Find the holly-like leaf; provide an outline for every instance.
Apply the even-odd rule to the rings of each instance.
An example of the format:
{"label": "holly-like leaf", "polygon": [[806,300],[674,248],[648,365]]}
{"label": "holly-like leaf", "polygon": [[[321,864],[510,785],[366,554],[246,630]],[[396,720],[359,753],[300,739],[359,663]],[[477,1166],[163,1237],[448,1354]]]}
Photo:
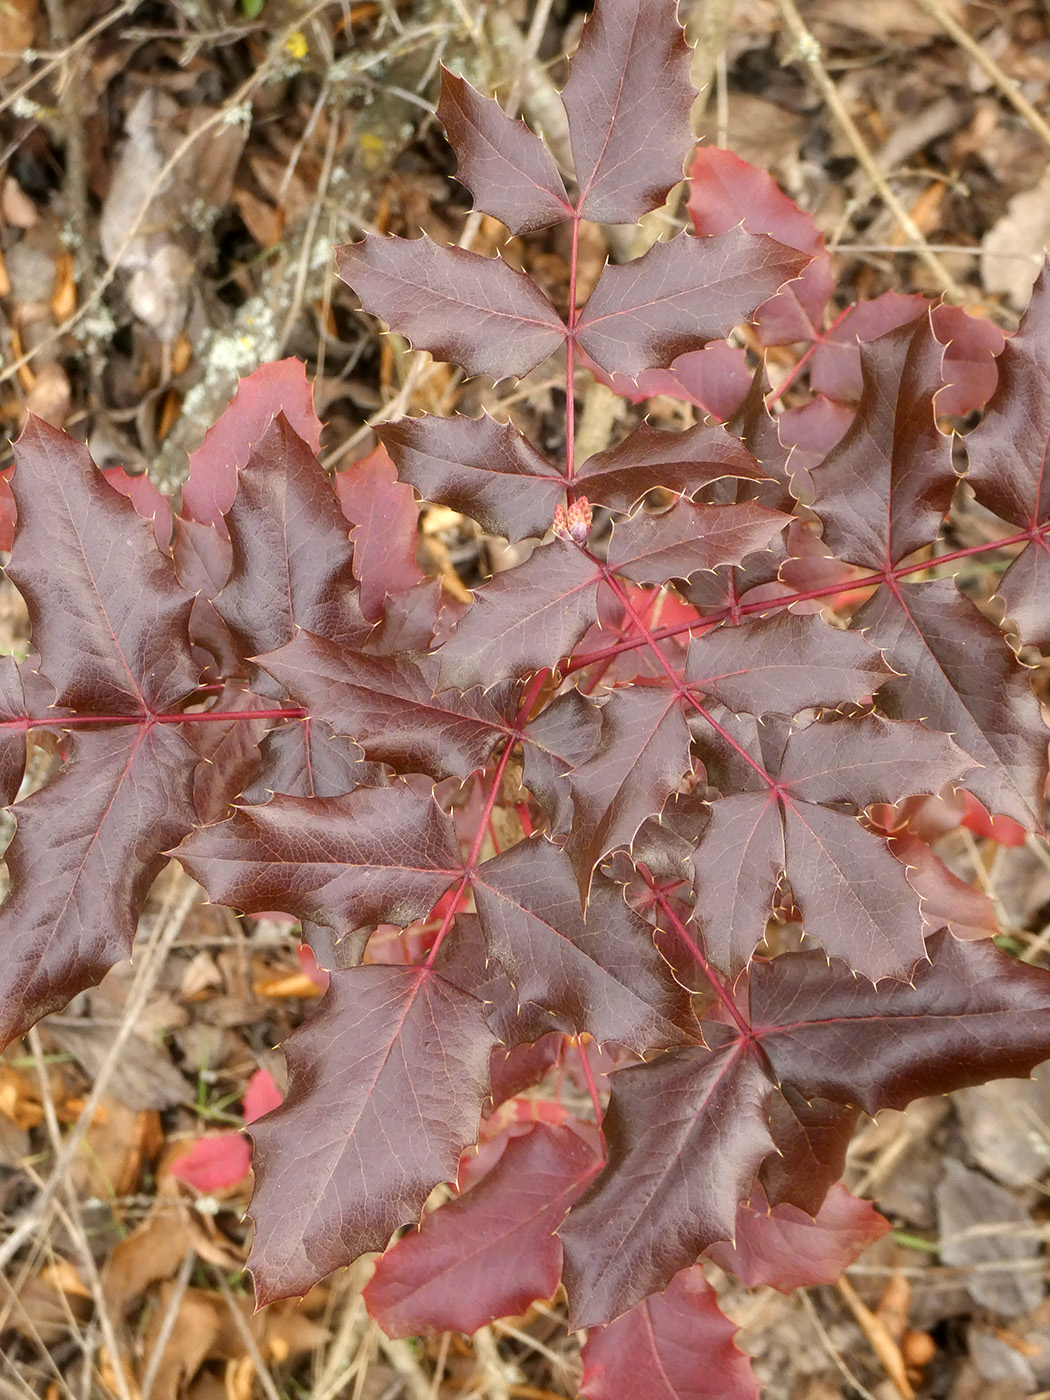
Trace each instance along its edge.
{"label": "holly-like leaf", "polygon": [[857,633],[830,628],[817,617],[781,612],[741,627],[723,627],[691,642],[685,675],[697,692],[711,696],[732,710],[750,713],[792,715],[812,706],[864,701],[890,673],[879,653]]}
{"label": "holly-like leaf", "polygon": [[280,413],[253,449],[240,473],[239,490],[226,520],[232,544],[232,574],[215,601],[215,607],[248,657],[276,649],[293,637],[298,626],[345,643],[362,640],[367,633],[346,603],[353,586],[352,553],[346,521],[331,487],[312,452]]}
{"label": "holly-like leaf", "polygon": [[601,738],[594,756],[569,775],[575,815],[567,846],[582,896],[586,900],[595,867],[605,855],[619,848],[629,848],[646,817],[658,815],[669,795],[676,790],[691,768],[689,732],[676,691],[635,686],[614,692],[603,707]]}
{"label": "holly-like leaf", "polygon": [[290,696],[338,733],[357,741],[370,759],[388,764],[400,772],[426,772],[438,779],[453,776],[464,778],[485,764],[497,740],[510,737],[516,704],[513,688],[502,688],[495,696],[480,692],[435,691],[427,670],[409,656],[377,657],[302,631],[287,645],[261,659],[263,664]]}
{"label": "holly-like leaf", "polygon": [[454,1178],[461,1150],[474,1140],[488,1082],[488,1058],[494,1039],[485,1022],[483,1004],[423,967],[370,966],[335,972],[317,1013],[285,1043],[290,1085],[284,1104],[252,1127],[256,1184],[250,1209],[257,1230],[249,1262],[260,1304],[306,1291],[315,1281],[366,1252],[384,1249],[396,1228],[415,1221],[435,1184]]}
{"label": "holly-like leaf", "polygon": [[734,327],[750,319],[756,306],[801,272],[809,258],[767,238],[753,236],[738,228],[717,238],[699,239],[687,234],[654,245],[641,257],[628,263],[607,267],[579,316],[575,330],[580,345],[605,370],[635,378],[648,369],[667,369],[679,355],[702,348],[708,341],[725,338]]}
{"label": "holly-like leaf", "polygon": [[625,513],[631,510],[649,490],[659,487],[690,497],[701,489],[728,476],[757,481],[764,478],[756,462],[738,438],[718,426],[700,422],[682,432],[672,432],[645,421],[619,445],[589,457],[577,470],[576,481],[591,501]]}
{"label": "holly-like leaf", "polygon": [[406,1235],[381,1258],[363,1294],[369,1313],[388,1336],[398,1337],[453,1330],[469,1334],[501,1317],[523,1313],[532,1302],[552,1296],[561,1277],[562,1247],[555,1233],[568,1208],[600,1165],[595,1152],[572,1129],[537,1123],[528,1134],[510,1140],[495,1167],[467,1192],[427,1216],[418,1232]]}
{"label": "holly-like leaf", "polygon": [[581,1353],[584,1370],[580,1393],[587,1400],[758,1400],[759,1387],[747,1355],[735,1345],[736,1326],[721,1312],[714,1293],[698,1265],[679,1272],[664,1291],[643,1301],[609,1325],[592,1330]]}
{"label": "holly-like leaf", "polygon": [[[175,707],[197,684],[186,627],[192,599],[177,585],[169,561],[158,551],[150,526],[99,474],[84,448],[38,419],[31,419],[18,444],[13,485],[19,523],[8,572],[25,597],[44,678],[55,687],[55,703],[101,722],[98,730],[81,729],[69,741],[69,757],[56,778],[16,807],[18,829],[6,856],[13,888],[0,914],[0,945],[6,949],[0,987],[0,1040],[6,1041],[89,985],[130,952],[141,901],[164,862],[159,852],[180,839],[193,824],[192,781],[196,755],[173,725],[153,721],[153,715]],[[37,702],[48,688],[25,675],[25,698]]]}
{"label": "holly-like leaf", "polygon": [[6,806],[15,801],[25,773],[27,754],[27,740],[30,715],[46,713],[54,697],[53,688],[27,663],[20,663],[12,656],[0,657],[0,805]]}
{"label": "holly-like leaf", "polygon": [[250,785],[244,789],[244,800],[251,804],[266,803],[271,794],[326,798],[344,795],[360,786],[379,787],[386,783],[381,765],[364,761],[364,750],[319,719],[307,715],[305,719],[288,721],[269,730],[259,746],[259,766]]}
{"label": "holly-like leaf", "polygon": [[967,478],[981,502],[1018,531],[1029,532],[1030,541],[1003,576],[997,588],[1024,642],[1050,650],[1050,620],[1046,604],[1050,583],[1050,408],[1050,272],[1045,267],[1035,285],[1030,305],[1016,335],[1010,339],[998,360],[999,386],[979,426],[965,441],[969,463]]}
{"label": "holly-like leaf", "polygon": [[599,568],[571,541],[557,539],[550,544],[536,549],[522,565],[500,574],[476,593],[473,605],[438,654],[438,686],[466,689],[479,684],[489,687],[504,679],[517,678],[553,665],[572,650],[596,618]]}
{"label": "holly-like leaf", "polygon": [[710,751],[730,764],[731,793],[716,802],[694,859],[697,884],[696,915],[704,930],[708,953],[717,966],[734,972],[745,964],[770,915],[780,872],[785,871],[808,932],[867,978],[904,974],[923,953],[923,921],[904,871],[879,837],[863,829],[856,817],[841,810],[843,803],[860,812],[877,801],[897,801],[901,784],[932,793],[967,770],[968,761],[948,736],[913,725],[893,724],[873,715],[837,723],[813,724],[788,736],[779,755],[762,753],[763,730],[739,720]]}
{"label": "holly-like leaf", "polygon": [[966,599],[952,579],[937,579],[891,589],[883,587],[854,615],[853,625],[880,649],[898,675],[890,678],[879,691],[879,708],[895,719],[910,720],[921,716],[932,726],[953,734],[962,748],[981,766],[968,773],[965,784],[991,811],[1009,816],[1028,828],[1042,830],[1042,803],[1047,771],[1047,733],[1026,672],[1019,665],[1001,633]]}
{"label": "holly-like leaf", "polygon": [[709,1257],[752,1287],[771,1286],[786,1294],[799,1287],[834,1283],[850,1263],[891,1228],[889,1222],[867,1201],[859,1200],[839,1184],[833,1186],[814,1218],[791,1204],[771,1206],[761,1186],[757,1184],[749,1201],[738,1209],[735,1243],[720,1242],[709,1249]]}
{"label": "holly-like leaf", "polygon": [[990,940],[961,942],[942,929],[928,939],[929,962],[918,965],[910,982],[890,981],[876,990],[866,979],[852,977],[840,963],[810,952],[756,964],[750,979],[750,1020],[775,1074],[806,1092],[875,1113],[886,1107],[902,1108],[915,1097],[948,1092],[985,1081],[989,1076],[1024,1077],[1050,1052],[1050,1003],[1046,973],[1001,953]]}
{"label": "holly-like leaf", "polygon": [[500,424],[486,414],[476,419],[459,415],[449,418],[429,416],[382,426],[380,435],[394,462],[401,480],[411,483],[425,500],[439,501],[477,520],[488,532],[506,536],[512,544],[530,536],[541,538],[552,523],[555,508],[564,498],[565,481],[511,424]]}
{"label": "holly-like leaf", "polygon": [[783,1083],[771,1102],[770,1130],[777,1151],[766,1157],[757,1180],[772,1206],[790,1204],[812,1218],[817,1215],[829,1191],[844,1171],[847,1153],[859,1115],[856,1108],[812,1095],[807,1097],[789,1085]]}
{"label": "holly-like leaf", "polygon": [[661,583],[670,578],[687,579],[698,571],[712,572],[720,566],[738,564],[748,555],[765,548],[785,527],[789,517],[752,501],[723,506],[699,505],[682,499],[670,510],[657,514],[638,509],[632,517],[614,526],[607,562],[611,570],[635,582],[646,584]]}
{"label": "holly-like leaf", "polygon": [[337,274],[360,296],[364,308],[382,318],[390,328],[404,334],[417,349],[429,350],[435,357],[461,365],[470,375],[490,374],[498,380],[508,375],[525,376],[564,343],[565,325],[533,281],[501,260],[436,243],[426,237],[414,240],[376,236],[336,249]]}
{"label": "holly-like leaf", "polygon": [[173,581],[170,562],[158,551],[151,532],[129,503],[106,483],[85,449],[38,418],[31,417],[16,447],[13,488],[18,508],[18,529],[7,571],[29,607],[34,647],[41,653],[43,671],[57,692],[56,703],[89,714],[139,716],[167,709],[194,689],[198,677],[183,639],[192,599]]}
{"label": "holly-like leaf", "polygon": [[661,206],[672,186],[682,179],[685,159],[692,145],[687,116],[695,94],[688,80],[688,51],[672,5],[656,10],[644,0],[614,0],[596,7],[583,32],[562,96],[566,109],[579,192],[575,203],[578,215],[595,222],[637,222],[646,212]]}
{"label": "holly-like leaf", "polygon": [[549,817],[552,837],[565,837],[571,829],[573,814],[571,790],[571,773],[592,757],[599,740],[601,728],[601,715],[598,705],[574,687],[551,701],[538,715],[527,723],[523,748],[523,782],[533,793]]}
{"label": "holly-like leaf", "polygon": [[444,68],[437,115],[457,156],[457,179],[474,194],[475,207],[495,216],[517,235],[542,229],[573,216],[563,182],[545,145],[523,122],[506,115],[495,100],[481,95],[469,83]]}
{"label": "holly-like leaf", "polygon": [[404,926],[426,915],[463,868],[451,821],[430,797],[419,797],[401,784],[379,789],[361,788],[343,797],[323,799],[276,796],[263,806],[238,809],[227,821],[194,832],[173,853],[214,900],[253,913],[278,909],[328,928],[338,939],[350,939],[359,954],[369,931],[380,921]]}
{"label": "holly-like leaf", "polygon": [[691,1042],[697,1034],[687,992],[672,978],[653,941],[653,928],[627,906],[621,887],[600,877],[594,884],[585,923],[571,864],[563,852],[543,838],[533,838],[482,864],[472,881],[479,923],[489,957],[498,963],[514,986],[520,1007],[536,1006],[549,1017],[549,1025],[577,1035],[585,1030],[600,1041],[612,1040],[639,1051]]}
{"label": "holly-like leaf", "polygon": [[880,337],[864,353],[865,390],[852,426],[813,476],[824,541],[836,558],[879,571],[936,538],[956,482],[948,439],[938,431],[933,412],[933,396],[939,384],[943,348],[934,337],[927,318]]}
{"label": "holly-like leaf", "polygon": [[77,731],[70,739],[71,752],[59,773],[44,787],[14,806],[18,830],[5,856],[13,887],[0,913],[0,946],[4,951],[0,985],[0,1043],[4,1044],[84,989],[97,983],[111,966],[130,955],[141,903],[165,863],[162,851],[179,841],[196,820],[191,788],[197,757],[174,725],[129,725]]}
{"label": "holly-like leaf", "polygon": [[700,1047],[672,1050],[644,1065],[619,1071],[612,1078],[612,1099],[603,1123],[608,1149],[607,1165],[571,1211],[560,1232],[565,1250],[564,1278],[569,1296],[571,1326],[609,1323],[667,1284],[676,1272],[689,1266],[710,1243],[733,1236],[738,1202],[748,1194],[759,1165],[772,1146],[766,1122],[766,1102],[772,1089],[756,1052],[739,1040],[712,1051]]}

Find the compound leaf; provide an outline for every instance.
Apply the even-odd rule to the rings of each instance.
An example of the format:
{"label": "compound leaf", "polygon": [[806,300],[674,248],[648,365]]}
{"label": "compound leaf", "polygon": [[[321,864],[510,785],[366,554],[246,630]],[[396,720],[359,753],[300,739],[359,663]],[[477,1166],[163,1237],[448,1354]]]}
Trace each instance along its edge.
{"label": "compound leaf", "polygon": [[694,860],[697,882],[696,916],[704,927],[708,951],[716,965],[734,972],[745,964],[769,917],[780,871],[785,871],[808,932],[867,978],[904,974],[923,953],[923,920],[903,869],[880,838],[865,830],[843,804],[859,812],[876,802],[899,800],[902,784],[933,793],[968,769],[967,759],[947,735],[871,715],[834,723],[816,723],[788,735],[778,763],[762,756],[763,730],[739,721],[712,745],[713,754],[731,764],[732,793],[717,801]]}
{"label": "compound leaf", "polygon": [[494,1039],[485,1022],[482,1003],[421,967],[369,966],[334,972],[318,1012],[284,1044],[289,1067],[289,1091],[283,1105],[253,1125],[255,1184],[250,1210],[257,1229],[249,1263],[259,1304],[307,1291],[314,1283],[366,1252],[384,1249],[397,1227],[416,1221],[434,1185],[454,1178],[461,1151],[474,1140],[488,1084],[488,1062]]}

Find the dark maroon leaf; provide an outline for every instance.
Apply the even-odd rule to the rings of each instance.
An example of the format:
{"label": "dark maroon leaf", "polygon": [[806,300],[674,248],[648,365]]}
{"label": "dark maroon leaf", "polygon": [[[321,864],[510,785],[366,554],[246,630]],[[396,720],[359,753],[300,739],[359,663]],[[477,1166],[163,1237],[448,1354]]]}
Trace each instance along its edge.
{"label": "dark maroon leaf", "polygon": [[612,1322],[651,1294],[662,1289],[714,1241],[733,1237],[738,1202],[748,1195],[758,1167],[772,1145],[766,1122],[770,1085],[755,1049],[737,1040],[713,1051],[697,1047],[672,1050],[641,1066],[621,1070],[612,1076],[612,1099],[603,1123],[609,1153],[606,1167],[572,1210],[560,1232],[565,1250],[564,1279],[569,1296],[572,1327]]}
{"label": "dark maroon leaf", "polygon": [[548,1032],[536,1041],[509,1048],[498,1046],[493,1050],[490,1062],[490,1101],[493,1108],[497,1108],[506,1101],[539,1084],[554,1067],[561,1065],[571,1041],[562,1032]]}
{"label": "dark maroon leaf", "polygon": [[825,544],[836,557],[877,571],[936,539],[956,482],[949,440],[936,429],[932,398],[939,384],[943,348],[934,338],[927,318],[883,336],[864,350],[865,388],[853,424],[813,476]]}
{"label": "dark maroon leaf", "polygon": [[347,794],[359,786],[376,787],[384,785],[383,771],[379,764],[364,761],[363,750],[319,719],[290,720],[270,730],[260,744],[258,769],[250,786],[245,788],[244,797],[247,803],[265,803],[273,793],[292,796],[328,798]]}
{"label": "dark maroon leaf", "polygon": [[720,566],[739,564],[745,556],[766,548],[788,523],[788,516],[754,502],[725,505],[698,505],[682,499],[669,510],[656,515],[643,509],[614,527],[608,551],[609,568],[639,584],[661,583],[670,578],[687,578],[699,571],[711,572]]}
{"label": "dark maroon leaf", "polygon": [[698,1265],[679,1272],[663,1292],[644,1300],[610,1325],[593,1329],[581,1352],[584,1371],[580,1392],[584,1400],[758,1400],[759,1387],[747,1355],[735,1345],[736,1326],[720,1311],[715,1295]]}
{"label": "dark maroon leaf", "polygon": [[867,1201],[859,1200],[840,1185],[833,1185],[815,1218],[789,1203],[771,1207],[761,1186],[756,1184],[749,1202],[740,1206],[737,1217],[735,1243],[721,1242],[710,1247],[709,1257],[750,1287],[771,1286],[786,1294],[799,1287],[834,1283],[862,1252],[890,1229],[890,1223]]}
{"label": "dark maroon leaf", "polygon": [[565,481],[511,424],[500,424],[486,414],[476,419],[459,415],[449,418],[428,416],[381,426],[380,433],[402,480],[411,483],[425,500],[438,501],[476,519],[488,532],[505,536],[513,543],[530,536],[541,538],[552,523],[555,507],[564,499]]}
{"label": "dark maroon leaf", "polygon": [[370,759],[388,764],[401,772],[425,772],[436,778],[465,777],[486,763],[496,742],[511,737],[516,706],[514,694],[504,688],[494,697],[477,690],[463,694],[456,691],[433,692],[432,665],[425,670],[411,656],[377,657],[302,631],[287,645],[262,658],[262,664],[292,697],[335,731],[356,741]]}
{"label": "dark maroon leaf", "polygon": [[879,653],[857,633],[830,628],[817,617],[781,612],[740,627],[722,627],[691,642],[685,675],[691,686],[736,711],[792,715],[808,707],[849,701],[858,704],[868,697],[890,673]]}
{"label": "dark maroon leaf", "polygon": [[201,758],[194,774],[194,805],[198,820],[206,824],[228,817],[231,805],[246,789],[260,768],[260,746],[273,721],[252,719],[252,712],[268,708],[271,702],[244,689],[241,685],[234,683],[226,686],[215,701],[217,712],[236,716],[228,720],[190,724],[183,726],[183,736]]}
{"label": "dark maroon leaf", "polygon": [[364,308],[382,318],[390,328],[404,334],[417,349],[429,350],[436,358],[462,365],[468,374],[489,374],[498,379],[509,375],[524,376],[561,346],[566,328],[549,302],[530,279],[502,261],[457,248],[442,246],[425,237],[415,240],[374,236],[336,250],[337,273],[360,297]]}
{"label": "dark maroon leaf", "polygon": [[158,550],[148,524],[135,514],[133,506],[106,483],[84,448],[38,418],[31,417],[16,446],[13,488],[18,509],[18,527],[7,572],[29,606],[34,646],[40,653],[45,676],[56,687],[57,703],[88,714],[138,717],[169,707],[194,689],[198,676],[190,661],[186,630],[192,599],[173,580],[170,562]]}
{"label": "dark maroon leaf", "polygon": [[984,1081],[990,1074],[1023,1078],[1050,1053],[1050,979],[1045,972],[1000,952],[990,940],[961,942],[942,929],[928,940],[929,963],[918,964],[911,982],[887,982],[878,988],[818,953],[802,953],[754,965],[750,983],[750,1020],[776,1075],[806,1092],[857,1106],[871,1115],[886,1107],[902,1108],[915,1097],[945,1093]]}
{"label": "dark maroon leaf", "polygon": [[517,567],[498,575],[475,594],[473,605],[438,654],[438,686],[464,689],[480,684],[489,687],[505,679],[517,678],[553,665],[572,650],[596,618],[599,569],[576,544],[560,539],[534,550],[529,559]]}
{"label": "dark maroon leaf", "polygon": [[580,344],[605,370],[635,378],[648,369],[667,369],[680,354],[701,349],[708,341],[725,338],[735,326],[751,319],[756,306],[801,272],[809,258],[770,240],[736,229],[717,238],[700,239],[684,233],[668,242],[658,242],[642,257],[622,265],[607,267],[580,314],[575,330]]}
{"label": "dark maroon leaf", "polygon": [[586,899],[595,866],[608,852],[629,847],[646,817],[657,814],[691,768],[689,733],[676,691],[636,686],[614,692],[603,707],[601,739],[594,756],[569,775],[575,815],[567,846],[582,896]]}
{"label": "dark maroon leaf", "polygon": [[688,79],[689,52],[671,4],[656,10],[644,0],[609,0],[596,8],[584,29],[563,93],[579,190],[576,203],[578,214],[594,222],[634,222],[663,203],[670,188],[683,178],[684,163],[692,144],[687,115],[695,94]]}
{"label": "dark maroon leaf", "polygon": [[758,1180],[772,1205],[790,1204],[812,1217],[818,1213],[831,1186],[838,1181],[844,1171],[847,1153],[859,1115],[855,1108],[815,1096],[806,1097],[790,1086],[782,1084],[780,1093],[771,1100],[770,1130],[776,1149],[763,1163]]}
{"label": "dark maroon leaf", "polygon": [[279,414],[252,450],[241,470],[237,495],[226,520],[232,544],[232,573],[214,604],[247,657],[271,651],[291,640],[299,626],[342,643],[360,640],[362,629],[345,601],[354,586],[347,522],[317,458],[291,428],[283,414]]}
{"label": "dark maroon leaf", "polygon": [[829,953],[843,957],[855,970],[871,978],[905,974],[923,953],[923,921],[904,871],[879,837],[865,830],[843,804],[858,812],[879,801],[893,802],[904,795],[899,785],[933,793],[968,769],[968,760],[947,735],[870,716],[833,723],[817,723],[788,735],[780,760],[772,762],[761,751],[762,731],[751,721],[738,721],[712,744],[711,754],[730,764],[731,793],[714,803],[712,817],[694,859],[697,884],[696,915],[703,928],[708,953],[717,966],[735,972],[747,962],[770,914],[780,872],[785,871],[808,933],[819,939]]}
{"label": "dark maroon leaf", "polygon": [[451,821],[430,797],[419,797],[401,784],[379,789],[361,788],[345,796],[326,799],[276,796],[265,805],[240,809],[225,822],[193,832],[174,854],[216,903],[226,903],[248,914],[278,909],[331,929],[339,940],[354,935],[353,946],[362,950],[367,932],[380,921],[404,926],[426,915],[463,868]]}
{"label": "dark maroon leaf", "polygon": [[1047,733],[1028,679],[1001,634],[958,589],[953,579],[911,583],[894,590],[884,587],[854,615],[853,625],[881,650],[898,674],[879,688],[879,707],[893,718],[912,719],[922,715],[930,725],[954,734],[962,748],[981,765],[966,776],[966,785],[991,811],[1008,815],[1027,827],[1040,830],[1047,765]]}
{"label": "dark maroon leaf", "polygon": [[593,886],[585,923],[570,861],[558,848],[542,838],[533,838],[482,864],[472,882],[480,926],[490,958],[495,959],[514,986],[520,1007],[536,1006],[546,1013],[548,1027],[578,1034],[586,1030],[601,1042],[612,1040],[639,1051],[694,1041],[697,1031],[688,995],[672,976],[653,943],[653,929],[627,906],[621,886],[599,877]]}
{"label": "dark maroon leaf", "polygon": [[0,1043],[4,1044],[102,978],[111,966],[130,955],[139,911],[152,882],[166,863],[160,851],[181,839],[195,821],[191,787],[196,757],[174,725],[126,725],[93,731],[80,729],[67,740],[72,752],[60,771],[46,786],[14,806],[18,829],[5,857],[13,886],[0,914],[0,944],[4,951],[0,988]]}
{"label": "dark maroon leaf", "polygon": [[511,1139],[495,1167],[471,1190],[426,1216],[419,1231],[405,1236],[378,1261],[376,1271],[363,1294],[369,1313],[388,1336],[398,1337],[453,1330],[470,1334],[500,1317],[523,1313],[532,1302],[552,1296],[561,1278],[562,1247],[555,1232],[570,1205],[600,1164],[592,1149],[573,1130],[539,1124],[524,1136]]}
{"label": "dark maroon leaf", "polygon": [[259,1305],[306,1291],[314,1282],[366,1252],[385,1248],[395,1228],[415,1221],[435,1184],[454,1178],[461,1150],[474,1140],[488,1081],[488,1058],[494,1038],[486,1026],[481,1003],[423,967],[368,966],[334,973],[318,1012],[284,1044],[289,1068],[289,1092],[282,1106],[253,1126],[255,1187],[250,1208],[256,1233],[249,1263]]}
{"label": "dark maroon leaf", "polygon": [[979,426],[966,440],[969,467],[967,478],[981,502],[1012,527],[1029,533],[1030,541],[999,583],[999,591],[1023,642],[1050,650],[1050,620],[1047,600],[1050,593],[1050,385],[1050,272],[1044,269],[1034,289],[1031,303],[1017,334],[1009,340],[998,361],[999,386]]}
{"label": "dark maroon leaf", "polygon": [[564,837],[571,829],[573,813],[571,789],[571,773],[591,757],[598,743],[601,730],[601,713],[597,704],[574,688],[550,701],[526,726],[523,748],[523,780],[547,814],[553,837]]}
{"label": "dark maroon leaf", "polygon": [[475,207],[495,216],[517,235],[541,229],[573,216],[563,183],[545,144],[523,123],[506,115],[495,100],[483,96],[463,79],[443,68],[441,94],[436,117],[443,124],[458,160],[457,177],[474,195]]}
{"label": "dark maroon leaf", "polygon": [[701,423],[682,432],[672,432],[645,422],[617,446],[588,458],[578,469],[575,480],[591,501],[621,512],[630,511],[650,489],[661,487],[690,497],[702,488],[727,476],[761,481],[762,472],[741,442],[721,427]]}

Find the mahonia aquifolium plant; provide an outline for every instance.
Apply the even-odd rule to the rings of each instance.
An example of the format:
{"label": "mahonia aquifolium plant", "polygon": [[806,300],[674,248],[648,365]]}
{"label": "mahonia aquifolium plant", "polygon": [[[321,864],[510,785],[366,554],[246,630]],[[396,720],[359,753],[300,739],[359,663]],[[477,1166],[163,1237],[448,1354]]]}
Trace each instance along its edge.
{"label": "mahonia aquifolium plant", "polygon": [[[222,905],[294,915],[332,982],[318,1009],[286,1045],[291,1087],[283,1105],[256,1124],[253,1271],[259,1303],[296,1294],[367,1251],[385,1251],[365,1298],[388,1333],[481,1326],[566,1286],[571,1326],[586,1328],[583,1393],[593,1400],[756,1395],[756,1382],[697,1260],[706,1255],[750,1283],[788,1288],[833,1278],[887,1223],[836,1184],[857,1115],[1030,1069],[1050,1055],[1050,974],[999,951],[989,901],[950,876],[923,835],[930,810],[978,812],[994,832],[1042,831],[1048,736],[1025,658],[1050,649],[1050,278],[1042,277],[1020,331],[1010,339],[959,310],[892,294],[829,319],[830,263],[812,223],[761,174],[724,152],[701,149],[691,166],[691,229],[603,273],[582,306],[575,295],[580,221],[630,223],[662,204],[689,157],[687,50],[670,0],[598,0],[563,92],[576,171],[563,175],[539,137],[449,72],[438,111],[478,207],[519,235],[571,225],[569,315],[507,263],[428,240],[373,236],[338,251],[338,269],[371,314],[468,375],[523,376],[554,356],[566,363],[565,460],[551,462],[508,422],[424,416],[383,426],[377,450],[331,481],[317,461],[320,429],[302,368],[287,360],[253,374],[193,458],[177,514],[144,480],[97,470],[81,445],[31,418],[3,488],[12,581],[29,607],[33,654],[0,668],[0,786],[17,824],[7,857],[12,889],[0,913],[0,1017],[7,1042],[128,956],[141,900],[171,855]],[[449,506],[531,553],[459,604],[415,564],[416,497]],[[705,411],[684,432],[643,423],[608,451],[577,459],[574,384],[584,369],[634,400],[669,392]],[[729,333],[750,320],[761,346],[806,343],[810,400],[775,417]],[[1015,556],[997,584],[1008,634],[957,588],[950,566],[1009,545]],[[946,516],[960,488],[1005,522],[1004,538],[953,549]],[[60,735],[61,765],[46,786],[17,802],[29,744],[45,729]],[[965,443],[965,487],[940,422],[988,403]],[[459,1193],[391,1246],[441,1182]],[[777,953],[775,929],[792,920],[806,931],[805,949]],[[372,945],[379,924],[408,932]]]}

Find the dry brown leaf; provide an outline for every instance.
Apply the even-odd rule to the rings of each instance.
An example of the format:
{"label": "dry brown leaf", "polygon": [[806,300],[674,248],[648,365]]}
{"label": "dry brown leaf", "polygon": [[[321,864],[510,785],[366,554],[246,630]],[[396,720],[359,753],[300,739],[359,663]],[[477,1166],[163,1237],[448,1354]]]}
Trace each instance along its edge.
{"label": "dry brown leaf", "polygon": [[252,238],[264,249],[279,243],[283,232],[285,220],[284,215],[269,202],[260,198],[247,189],[239,188],[233,192],[233,202]]}
{"label": "dry brown leaf", "polygon": [[103,1283],[107,1304],[119,1315],[144,1294],[150,1284],[174,1277],[194,1241],[192,1229],[184,1211],[180,1210],[175,1202],[166,1203],[159,1201],[160,1206],[137,1230],[114,1246],[105,1273]]}
{"label": "dry brown leaf", "polygon": [[[166,1052],[146,1039],[135,1036],[127,1053],[122,1056],[109,1082],[110,1097],[134,1110],[171,1108],[188,1101],[190,1094],[186,1081]],[[105,1060],[116,1033],[116,1027],[95,1024],[83,1026],[72,1019],[54,1018],[48,1025],[48,1033],[61,1048],[74,1056],[90,1079],[94,1079]]]}
{"label": "dry brown leaf", "polygon": [[1016,195],[1008,201],[1007,211],[983,237],[980,265],[983,284],[988,293],[1005,297],[1014,309],[1023,310],[1027,305],[1050,238],[1050,168],[1046,169],[1037,186]]}
{"label": "dry brown leaf", "polygon": [[23,190],[13,176],[7,176],[0,184],[0,218],[5,223],[17,228],[30,229],[38,223],[40,217],[35,204]]}
{"label": "dry brown leaf", "polygon": [[62,251],[56,261],[55,288],[51,301],[51,310],[56,320],[62,322],[76,311],[77,299],[73,255],[68,251]]}
{"label": "dry brown leaf", "polygon": [[107,1200],[132,1194],[137,1190],[144,1164],[155,1154],[161,1140],[159,1115],[153,1110],[136,1112],[114,1098],[106,1096],[101,1103],[73,1161],[70,1172],[74,1188],[81,1196]]}
{"label": "dry brown leaf", "polygon": [[84,1321],[90,1314],[90,1304],[84,1299],[64,1294],[54,1283],[37,1274],[30,1277],[10,1301],[12,1306],[7,1323],[30,1341],[36,1336],[47,1346],[52,1346],[68,1336],[78,1321]]}
{"label": "dry brown leaf", "polygon": [[[942,1262],[966,1270],[964,1284],[976,1303],[1004,1316],[1017,1317],[1033,1311],[1043,1299],[1046,1285],[1041,1277],[1018,1266],[1035,1259],[1041,1251],[1040,1240],[1020,1231],[1032,1223],[1028,1212],[1012,1192],[955,1161],[945,1163],[945,1175],[936,1193]],[[1000,1264],[1002,1268],[982,1270],[971,1266]]]}
{"label": "dry brown leaf", "polygon": [[70,413],[72,397],[72,391],[69,379],[63,366],[56,360],[49,360],[40,367],[26,396],[26,409],[56,428],[63,428]]}
{"label": "dry brown leaf", "polygon": [[[4,77],[15,69],[20,62],[19,51],[32,47],[38,10],[38,0],[3,0],[0,4],[0,78]],[[6,57],[2,56],[4,52],[9,52],[15,56]]]}
{"label": "dry brown leaf", "polygon": [[91,1299],[93,1295],[90,1288],[84,1283],[72,1262],[63,1258],[57,1258],[51,1263],[45,1265],[40,1274],[40,1278],[68,1296]]}
{"label": "dry brown leaf", "polygon": [[[192,1381],[203,1364],[212,1354],[220,1329],[221,1300],[201,1289],[189,1288],[185,1292],[178,1306],[173,1327],[157,1364],[150,1400],[177,1400],[183,1386]],[[175,1295],[175,1284],[167,1281],[160,1289],[156,1308],[152,1311],[145,1338],[142,1374],[152,1363],[152,1356],[162,1338],[162,1329]]]}
{"label": "dry brown leaf", "polygon": [[43,1120],[43,1112],[38,1089],[25,1075],[8,1065],[0,1064],[0,1111],[20,1129],[27,1130],[37,1127]]}

